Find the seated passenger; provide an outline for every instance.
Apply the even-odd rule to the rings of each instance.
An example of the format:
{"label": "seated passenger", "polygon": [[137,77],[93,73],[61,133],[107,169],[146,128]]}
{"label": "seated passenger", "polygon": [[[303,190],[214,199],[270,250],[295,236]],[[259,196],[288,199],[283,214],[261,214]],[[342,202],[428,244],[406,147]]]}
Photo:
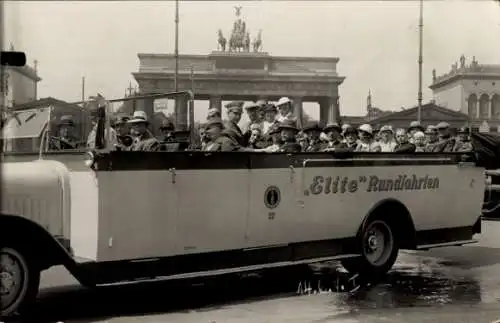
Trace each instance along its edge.
{"label": "seated passenger", "polygon": [[240,146],[246,146],[245,138],[243,133],[238,125],[241,119],[244,101],[233,101],[225,105],[227,112],[228,120],[224,124],[224,132],[226,136],[230,137],[232,141],[236,142]]}
{"label": "seated passenger", "polygon": [[463,127],[459,129],[458,133],[458,137],[453,151],[456,152],[471,152],[473,149],[472,144],[470,138],[470,129],[467,127]]}
{"label": "seated passenger", "polygon": [[267,152],[271,153],[275,152],[279,152],[282,144],[281,133],[279,129],[277,124],[276,124],[268,131],[268,135],[271,139],[272,141],[271,145],[268,146],[262,149],[257,149],[254,151],[259,152]]}
{"label": "seated passenger", "polygon": [[206,124],[200,124],[199,128],[198,129],[198,136],[197,140],[193,140],[187,150],[191,151],[204,150],[205,147],[209,140],[208,139],[206,133]]}
{"label": "seated passenger", "polygon": [[292,120],[286,120],[277,126],[279,130],[281,135],[282,144],[280,148],[280,152],[287,152],[291,153],[295,152],[301,152],[301,147],[296,141],[296,136],[299,131],[296,126],[296,122]]}
{"label": "seated passenger", "polygon": [[426,144],[426,140],[424,132],[418,131],[413,134],[414,143],[415,147],[416,147],[415,152],[424,152],[425,150]]}
{"label": "seated passenger", "polygon": [[381,148],[379,144],[374,139],[373,131],[371,126],[368,124],[362,124],[358,129],[359,138],[359,142],[355,150],[357,152],[380,152]]}
{"label": "seated passenger", "polygon": [[450,126],[449,124],[445,122],[441,122],[437,126],[439,140],[434,149],[435,152],[452,152],[455,146],[456,140],[456,139],[451,136],[451,131]]}
{"label": "seated passenger", "polygon": [[308,143],[309,143],[305,150],[305,152],[317,152],[322,151],[325,147],[325,145],[320,141],[320,137],[322,130],[318,122],[311,122],[305,126],[302,130],[307,137],[308,139]]}
{"label": "seated passenger", "polygon": [[250,127],[249,131],[250,131],[249,143],[248,147],[250,148],[259,149],[265,148],[268,144],[263,140],[261,126],[258,124],[252,124]]}
{"label": "seated passenger", "polygon": [[381,147],[381,152],[393,152],[397,144],[396,140],[395,140],[392,126],[388,125],[384,125],[379,131],[380,135],[380,139],[379,143]]}
{"label": "seated passenger", "polygon": [[116,116],[114,121],[111,125],[115,131],[117,135],[117,149],[123,150],[127,150],[133,143],[133,139],[130,135],[130,130],[127,123],[130,118],[128,115],[120,115]]}
{"label": "seated passenger", "polygon": [[221,119],[221,111],[215,108],[211,108],[208,110],[207,121],[209,121],[214,118],[219,119]]}
{"label": "seated passenger", "polygon": [[323,132],[324,132],[328,140],[326,145],[323,150],[324,151],[334,151],[338,149],[345,149],[347,148],[347,144],[343,143],[341,139],[341,135],[342,129],[337,123],[329,123],[323,128]]}
{"label": "seated passenger", "polygon": [[75,149],[79,147],[80,143],[75,133],[75,125],[73,119],[71,115],[65,115],[61,117],[60,122],[58,126],[58,136],[51,140],[50,145],[50,149],[59,150],[71,149]]}
{"label": "seated passenger", "polygon": [[306,151],[306,150],[309,146],[309,139],[307,135],[302,131],[298,131],[300,132],[296,135],[296,140],[299,144],[301,147],[301,151]]}
{"label": "seated passenger", "polygon": [[175,142],[174,134],[175,130],[175,126],[173,122],[168,118],[163,120],[162,120],[160,128],[161,135],[159,139],[160,142],[164,143],[171,142]]}
{"label": "seated passenger", "polygon": [[410,143],[414,143],[414,134],[419,131],[422,132],[426,131],[419,121],[412,121],[409,126],[408,129],[407,135]]}
{"label": "seated passenger", "polygon": [[147,127],[149,123],[147,119],[147,114],[143,111],[135,111],[133,117],[127,122],[130,127],[130,132],[133,138],[133,142],[129,149],[132,151],[158,151],[160,147],[159,141],[148,131]]}
{"label": "seated passenger", "polygon": [[409,138],[407,133],[405,129],[399,128],[401,129],[397,129],[396,134],[396,140],[398,141],[398,145],[395,147],[394,152],[401,153],[414,153],[416,149],[416,146],[412,143],[409,142]]}
{"label": "seated passenger", "polygon": [[345,143],[347,151],[355,151],[356,148],[358,144],[358,134],[357,130],[353,126],[347,125],[343,125],[343,136],[344,138],[343,142]]}
{"label": "seated passenger", "polygon": [[428,152],[433,152],[437,144],[439,139],[438,136],[438,131],[435,125],[429,125],[426,130],[425,135],[426,133],[426,144],[425,151]]}
{"label": "seated passenger", "polygon": [[208,142],[202,151],[213,152],[218,151],[227,152],[236,151],[240,150],[241,146],[235,141],[231,138],[223,131],[224,127],[223,121],[220,119],[213,118],[206,124],[206,134]]}
{"label": "seated passenger", "polygon": [[276,117],[277,112],[277,108],[272,104],[271,103],[264,106],[263,111],[264,115],[264,119],[262,123],[263,136],[265,137],[269,135],[269,131],[273,125],[277,124]]}

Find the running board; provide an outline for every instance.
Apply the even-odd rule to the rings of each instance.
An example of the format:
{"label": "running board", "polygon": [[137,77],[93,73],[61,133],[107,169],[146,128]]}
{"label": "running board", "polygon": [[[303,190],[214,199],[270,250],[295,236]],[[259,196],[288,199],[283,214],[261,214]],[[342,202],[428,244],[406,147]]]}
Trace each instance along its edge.
{"label": "running board", "polygon": [[415,250],[428,250],[434,248],[442,247],[455,246],[459,246],[467,244],[477,243],[478,241],[479,240],[472,239],[470,240],[461,240],[449,242],[440,243],[432,244],[418,245]]}
{"label": "running board", "polygon": [[206,277],[237,273],[259,271],[259,270],[277,268],[305,264],[309,264],[358,257],[362,255],[358,254],[344,254],[340,255],[327,257],[308,259],[293,261],[289,261],[258,265],[215,270],[209,271],[197,272],[164,276],[150,277],[140,278],[128,281],[124,281],[111,283],[98,284],[95,286],[102,286],[125,285],[141,282],[166,281],[173,280],[195,278]]}

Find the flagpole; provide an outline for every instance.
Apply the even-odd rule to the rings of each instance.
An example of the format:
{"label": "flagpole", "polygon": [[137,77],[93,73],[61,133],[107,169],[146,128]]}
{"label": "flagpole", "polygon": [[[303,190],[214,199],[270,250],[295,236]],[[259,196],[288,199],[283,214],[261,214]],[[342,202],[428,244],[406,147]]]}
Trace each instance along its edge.
{"label": "flagpole", "polygon": [[419,71],[418,79],[419,83],[418,88],[418,121],[421,122],[422,114],[421,116],[422,104],[422,75],[423,53],[423,0],[420,0],[419,4],[420,8],[419,25],[419,51],[418,64],[419,68],[418,73]]}
{"label": "flagpole", "polygon": [[176,0],[175,3],[175,53],[174,51],[175,59],[175,71],[174,82],[175,92],[178,92],[178,77],[179,63],[178,38],[179,28],[178,30],[179,24],[179,0]]}

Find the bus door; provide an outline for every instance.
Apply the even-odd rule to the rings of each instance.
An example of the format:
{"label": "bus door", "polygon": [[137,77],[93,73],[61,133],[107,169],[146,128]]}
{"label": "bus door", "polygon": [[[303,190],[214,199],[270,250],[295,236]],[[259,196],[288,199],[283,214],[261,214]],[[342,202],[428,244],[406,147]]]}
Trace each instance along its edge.
{"label": "bus door", "polygon": [[301,220],[300,209],[296,200],[296,183],[299,178],[300,170],[295,167],[292,156],[286,154],[275,153],[271,154],[252,154],[250,168],[250,207],[248,216],[247,237],[247,243],[248,247],[276,246],[300,241],[299,233]]}

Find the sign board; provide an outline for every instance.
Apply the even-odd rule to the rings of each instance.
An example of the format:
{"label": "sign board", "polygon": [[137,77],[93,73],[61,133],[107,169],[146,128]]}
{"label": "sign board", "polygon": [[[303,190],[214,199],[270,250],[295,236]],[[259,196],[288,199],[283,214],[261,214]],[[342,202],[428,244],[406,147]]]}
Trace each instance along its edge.
{"label": "sign board", "polygon": [[489,124],[485,121],[483,121],[479,128],[479,132],[483,132],[482,133],[486,132],[490,132],[490,128]]}

